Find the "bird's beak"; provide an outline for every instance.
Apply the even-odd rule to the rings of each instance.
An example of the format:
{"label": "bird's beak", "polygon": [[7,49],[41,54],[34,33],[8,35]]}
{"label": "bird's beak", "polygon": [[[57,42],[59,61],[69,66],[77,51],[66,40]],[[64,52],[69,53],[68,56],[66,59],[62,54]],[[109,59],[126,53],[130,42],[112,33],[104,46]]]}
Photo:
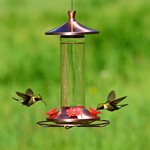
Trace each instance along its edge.
{"label": "bird's beak", "polygon": [[47,107],[47,104],[45,103],[46,102],[41,99],[41,100]]}

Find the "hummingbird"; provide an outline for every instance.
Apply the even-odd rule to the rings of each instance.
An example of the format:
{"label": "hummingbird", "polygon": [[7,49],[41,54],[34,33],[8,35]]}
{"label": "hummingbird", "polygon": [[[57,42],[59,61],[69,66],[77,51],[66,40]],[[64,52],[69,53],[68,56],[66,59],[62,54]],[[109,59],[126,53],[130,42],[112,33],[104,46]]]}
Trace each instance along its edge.
{"label": "hummingbird", "polygon": [[47,104],[42,100],[42,96],[38,94],[36,95],[35,96],[32,90],[33,89],[28,88],[30,89],[27,89],[25,93],[17,92],[15,93],[20,97],[22,98],[20,99],[18,99],[14,97],[12,97],[13,99],[21,103],[23,104],[21,105],[24,105],[28,107],[35,103],[36,102],[41,100],[46,106]]}
{"label": "hummingbird", "polygon": [[108,95],[107,100],[105,103],[98,104],[97,109],[97,110],[101,110],[104,109],[109,111],[113,111],[118,110],[123,107],[129,104],[122,104],[118,105],[118,103],[125,99],[127,96],[126,96],[119,98],[116,99],[116,96],[115,91],[112,90]]}

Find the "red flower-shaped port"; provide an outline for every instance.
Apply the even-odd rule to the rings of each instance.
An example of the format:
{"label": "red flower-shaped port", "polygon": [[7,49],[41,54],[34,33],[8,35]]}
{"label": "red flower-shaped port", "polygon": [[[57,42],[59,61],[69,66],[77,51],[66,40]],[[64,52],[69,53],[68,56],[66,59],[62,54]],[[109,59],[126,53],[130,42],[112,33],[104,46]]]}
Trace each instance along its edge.
{"label": "red flower-shaped port", "polygon": [[96,110],[97,109],[95,109],[91,107],[89,107],[90,111],[90,113],[96,116],[96,115],[101,114],[101,112]]}
{"label": "red flower-shaped port", "polygon": [[56,117],[58,113],[57,111],[56,113],[57,108],[54,108],[45,113],[48,115],[50,116],[47,118],[51,119]]}
{"label": "red flower-shaped port", "polygon": [[76,107],[67,109],[66,112],[69,116],[70,117],[75,117],[79,115],[81,115],[82,111],[82,107],[77,107],[79,106]]}

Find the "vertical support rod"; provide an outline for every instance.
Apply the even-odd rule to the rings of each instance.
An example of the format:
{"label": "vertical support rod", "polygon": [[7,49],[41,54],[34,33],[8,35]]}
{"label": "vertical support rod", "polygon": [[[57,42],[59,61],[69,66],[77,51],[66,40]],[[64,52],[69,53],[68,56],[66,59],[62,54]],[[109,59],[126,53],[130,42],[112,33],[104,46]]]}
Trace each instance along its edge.
{"label": "vertical support rod", "polygon": [[73,0],[71,0],[71,9],[73,12]]}
{"label": "vertical support rod", "polygon": [[85,57],[84,40],[84,36],[61,36],[60,41],[60,47],[61,52],[60,53],[60,61],[61,83],[61,105],[62,107],[79,106],[84,106],[85,104]]}

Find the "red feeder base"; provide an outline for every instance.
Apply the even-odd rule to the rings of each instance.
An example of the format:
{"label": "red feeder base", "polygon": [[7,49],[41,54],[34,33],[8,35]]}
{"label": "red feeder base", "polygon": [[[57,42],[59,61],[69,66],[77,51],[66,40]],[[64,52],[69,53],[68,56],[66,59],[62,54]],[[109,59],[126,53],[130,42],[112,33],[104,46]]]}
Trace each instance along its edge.
{"label": "red feeder base", "polygon": [[[40,121],[36,123],[44,127],[64,127],[68,129],[68,128],[75,127],[103,127],[109,124],[110,122],[106,120],[101,120],[99,116],[97,116],[94,112],[90,112],[90,111],[84,108],[84,106],[77,106],[73,107],[63,107],[57,112],[51,113],[47,119],[46,117],[46,121]],[[98,121],[98,124],[90,124],[95,121]],[[48,111],[47,115],[49,113]],[[100,113],[99,111],[98,113]]]}

